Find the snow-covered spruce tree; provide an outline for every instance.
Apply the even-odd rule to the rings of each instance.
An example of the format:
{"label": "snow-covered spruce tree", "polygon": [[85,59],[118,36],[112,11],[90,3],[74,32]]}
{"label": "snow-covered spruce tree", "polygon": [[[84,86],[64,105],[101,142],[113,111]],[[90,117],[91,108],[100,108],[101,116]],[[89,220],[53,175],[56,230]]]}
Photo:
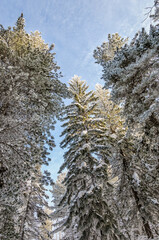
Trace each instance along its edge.
{"label": "snow-covered spruce tree", "polygon": [[[103,85],[97,84],[96,85],[95,95],[97,96],[97,100],[96,102],[98,110],[97,114],[98,114],[99,117],[103,118],[105,122],[105,127],[108,129],[105,129],[105,133],[107,131],[108,134],[111,138],[111,136],[115,138],[118,136],[122,136],[125,135],[126,130],[124,126],[124,122],[125,122],[124,118],[121,117],[121,110],[122,108],[114,103],[111,99],[110,91],[106,89],[105,89],[101,86]],[[115,135],[112,135],[113,134]]]}
{"label": "snow-covered spruce tree", "polygon": [[111,101],[110,96],[110,91],[105,89],[103,89],[102,85],[96,83],[96,87],[95,94],[97,98],[96,102],[98,111],[97,112],[97,117],[99,117],[103,119],[103,126],[98,129],[98,136],[96,133],[95,140],[94,138],[96,150],[97,148],[96,154],[103,158],[105,162],[109,165],[108,171],[110,179],[108,180],[111,182],[117,181],[117,177],[118,177],[116,169],[118,166],[119,162],[116,161],[116,155],[118,151],[117,149],[118,147],[118,141],[125,136],[126,130],[124,126],[124,119],[121,118],[121,107],[115,104]]}
{"label": "snow-covered spruce tree", "polygon": [[[55,183],[53,186],[52,194],[53,200],[52,199],[53,204],[53,208],[52,206],[53,211],[50,215],[52,219],[54,229],[58,229],[59,232],[61,232],[61,235],[65,233],[62,232],[62,227],[60,228],[58,228],[58,226],[62,226],[62,224],[65,220],[67,216],[67,204],[65,205],[64,203],[62,207],[59,206],[59,204],[63,197],[65,193],[66,189],[65,184],[64,186],[63,182],[66,176],[66,172],[59,174]],[[67,235],[68,237],[68,234]]]}
{"label": "snow-covered spruce tree", "polygon": [[98,95],[97,105],[99,109],[98,116],[102,117],[104,121],[105,125],[102,130],[100,127],[100,134],[97,136],[96,134],[96,146],[98,155],[104,159],[109,165],[109,182],[114,185],[114,189],[113,194],[111,192],[110,199],[110,205],[113,211],[121,229],[122,233],[129,239],[134,238],[136,239],[138,235],[143,233],[142,228],[142,220],[138,213],[138,208],[135,203],[135,190],[131,187],[133,179],[131,176],[134,174],[132,167],[128,167],[132,162],[132,156],[134,150],[133,139],[125,139],[125,136],[127,128],[124,127],[124,120],[121,116],[122,107],[120,107],[110,100],[110,90],[103,89],[101,85],[97,84],[95,93],[97,97]]}
{"label": "snow-covered spruce tree", "polygon": [[69,89],[72,94],[73,102],[65,108],[63,120],[67,120],[63,125],[64,129],[62,136],[66,136],[65,137],[61,144],[62,149],[67,147],[67,150],[64,156],[65,161],[60,170],[61,172],[66,166],[68,171],[68,172],[64,181],[66,188],[66,192],[60,204],[61,206],[63,203],[68,205],[68,216],[64,224],[66,232],[68,230],[72,231],[72,237],[68,237],[66,233],[64,239],[77,239],[82,240],[86,239],[91,240],[124,239],[123,235],[118,230],[116,222],[112,213],[110,210],[103,193],[105,192],[106,182],[108,181],[107,170],[107,164],[103,161],[94,156],[94,142],[93,142],[95,134],[98,134],[98,128],[103,125],[103,118],[96,118],[96,101],[97,99],[92,91],[86,92],[88,88],[85,82],[80,80],[80,77],[74,75],[69,84]]}
{"label": "snow-covered spruce tree", "polygon": [[[51,221],[49,215],[49,208],[47,200],[48,196],[46,194],[46,190],[42,181],[49,181],[50,177],[48,176],[48,179],[43,179],[42,174],[40,170],[40,166],[37,166],[35,171],[27,182],[27,187],[25,192],[23,192],[23,204],[22,208],[18,210],[19,214],[20,235],[19,238],[21,240],[35,240],[33,239],[42,240],[48,239],[50,240],[52,239],[51,234],[51,228],[50,231],[45,227],[47,222]],[[50,175],[48,172],[47,175]],[[45,210],[47,209],[48,211]]]}
{"label": "snow-covered spruce tree", "polygon": [[[159,37],[159,33],[158,26],[155,27],[151,26],[149,34],[146,33],[144,29],[138,34],[135,37],[129,45],[125,45],[121,50],[116,53],[114,59],[103,64],[103,74],[102,78],[106,81],[106,88],[111,87],[112,89],[112,97],[114,101],[122,103],[123,107],[123,112],[128,128],[128,135],[136,138],[134,144],[135,150],[132,156],[131,165],[133,172],[131,176],[135,200],[139,212],[142,219],[145,232],[148,238],[155,238],[155,235],[159,236],[158,223],[159,214],[157,210],[159,202],[159,184],[158,173],[159,165],[158,161],[159,141],[158,137],[159,133],[158,131],[159,127],[159,111],[158,94],[159,90],[158,77],[158,51],[159,47],[158,43]],[[125,160],[128,169],[131,167],[127,165],[128,162],[124,156],[124,152],[121,152]]]}
{"label": "snow-covered spruce tree", "polygon": [[101,46],[99,47],[98,45],[97,49],[94,50],[94,55],[93,55],[96,60],[97,63],[102,65],[106,62],[113,59],[116,51],[118,51],[123,45],[127,43],[128,39],[129,38],[124,39],[117,33],[114,34],[108,34],[108,42],[103,42]]}
{"label": "snow-covered spruce tree", "polygon": [[[104,127],[100,128],[100,132],[95,138],[97,153],[109,166],[108,171],[109,181],[114,187],[111,192],[109,199],[107,192],[106,197],[109,201],[109,205],[115,215],[117,221],[121,231],[126,237],[126,239],[130,239],[130,232],[138,226],[140,222],[138,218],[139,217],[135,218],[133,212],[136,212],[136,207],[134,207],[134,203],[131,196],[132,194],[130,187],[131,184],[127,180],[127,178],[123,169],[123,162],[120,156],[119,145],[119,140],[121,143],[121,139],[123,139],[126,133],[126,129],[124,126],[124,119],[121,118],[121,107],[120,107],[110,100],[110,90],[103,89],[101,85],[97,84],[95,93],[98,98],[97,102],[97,106],[99,110],[98,113],[98,117],[103,117]],[[134,210],[130,212],[129,209],[133,209]],[[121,189],[121,182],[122,184],[122,192]],[[126,217],[127,221],[124,221]]]}
{"label": "snow-covered spruce tree", "polygon": [[12,28],[5,29],[0,25],[0,115],[0,186],[1,190],[0,201],[0,229],[1,239],[18,239],[17,235],[19,232],[19,216],[17,216],[18,208],[23,207],[23,203],[21,196],[26,189],[26,183],[35,170],[37,165],[48,164],[48,146],[51,151],[54,144],[54,139],[50,132],[54,127],[55,122],[54,118],[60,111],[62,104],[62,97],[66,97],[67,91],[66,86],[59,81],[60,74],[58,72],[58,67],[54,59],[55,53],[51,52],[52,48],[45,44],[38,32],[32,33],[30,35],[25,32],[23,15],[21,15],[12,31]]}

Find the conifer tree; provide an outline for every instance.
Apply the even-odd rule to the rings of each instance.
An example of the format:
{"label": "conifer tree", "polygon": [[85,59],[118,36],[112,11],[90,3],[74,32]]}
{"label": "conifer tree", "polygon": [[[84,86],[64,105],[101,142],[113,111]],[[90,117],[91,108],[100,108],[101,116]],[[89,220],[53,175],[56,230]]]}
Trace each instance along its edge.
{"label": "conifer tree", "polygon": [[[37,166],[35,171],[27,182],[27,187],[25,191],[24,193],[23,191],[23,206],[19,212],[19,220],[18,222],[20,226],[20,235],[19,239],[21,240],[30,239],[28,240],[36,239],[43,240],[45,236],[49,236],[50,232],[45,227],[46,223],[48,222],[49,216],[48,211],[49,213],[49,208],[48,203],[47,201],[48,197],[46,194],[46,190],[43,184],[42,179],[42,174],[39,166]],[[43,180],[46,181],[46,178]],[[51,239],[51,235],[50,238],[48,239]]]}
{"label": "conifer tree", "polygon": [[113,60],[102,63],[103,69],[103,74],[102,78],[106,81],[106,88],[111,87],[112,89],[111,95],[114,101],[123,105],[123,115],[126,121],[128,128],[127,136],[133,139],[133,145],[131,142],[131,147],[124,148],[129,142],[124,140],[120,145],[120,156],[123,160],[123,168],[128,178],[138,211],[146,234],[148,238],[155,238],[154,235],[158,234],[157,224],[158,214],[157,208],[159,200],[158,183],[158,135],[158,94],[159,90],[158,81],[158,27],[151,26],[149,35],[146,33],[144,29],[138,34],[135,37],[129,45],[125,45],[121,50],[116,53]]}
{"label": "conifer tree", "polygon": [[[116,196],[119,196],[120,183],[122,182],[123,188],[124,186],[126,190],[127,184],[126,187],[123,183],[123,173],[125,177],[125,175],[122,171],[122,160],[119,154],[119,143],[124,137],[126,133],[126,129],[124,126],[124,120],[121,116],[121,107],[120,107],[110,100],[110,91],[103,88],[101,85],[97,84],[95,93],[98,98],[97,101],[97,106],[99,110],[98,115],[103,118],[104,125],[102,129],[100,127],[100,133],[96,137],[96,145],[97,153],[109,166],[108,170],[109,182],[113,185],[113,189],[111,186],[110,197],[106,192],[106,197],[109,201],[111,209],[115,215],[116,220],[117,220],[120,227],[121,232],[128,238],[130,234],[129,233],[130,229],[132,229],[132,222],[129,213],[129,221],[127,222],[123,221],[126,214],[125,207],[123,209],[122,203],[126,203],[130,194],[129,189],[125,198],[122,199],[122,201]],[[130,223],[131,221],[130,228],[128,223]],[[124,222],[124,227],[123,225]]]}
{"label": "conifer tree", "polygon": [[63,125],[65,128],[62,134],[65,137],[61,144],[63,148],[67,147],[68,149],[64,155],[65,161],[60,170],[61,171],[67,166],[68,172],[64,181],[66,188],[66,192],[60,204],[66,203],[68,206],[68,216],[64,224],[66,230],[72,230],[73,238],[68,237],[65,235],[64,239],[88,239],[106,239],[124,239],[123,235],[118,230],[117,225],[112,212],[110,210],[107,202],[104,197],[104,190],[107,180],[107,164],[94,155],[94,141],[95,131],[98,135],[98,126],[103,126],[102,118],[95,117],[97,113],[96,104],[96,97],[93,91],[87,92],[88,87],[85,82],[80,80],[80,77],[74,75],[69,84],[70,85],[69,89],[72,95],[73,100],[72,103],[65,108],[63,119],[67,121]]}
{"label": "conifer tree", "polygon": [[124,39],[117,33],[114,34],[108,34],[108,42],[103,42],[101,46],[94,50],[94,55],[93,55],[96,60],[96,62],[102,65],[107,61],[112,60],[114,58],[115,52],[119,50],[123,45],[127,43],[128,39],[129,38]]}
{"label": "conifer tree", "polygon": [[[61,226],[62,226],[62,224],[65,220],[67,216],[67,204],[63,204],[63,206],[61,207],[59,206],[60,202],[62,199],[65,193],[66,189],[64,184],[63,183],[65,177],[66,177],[66,172],[59,174],[55,183],[53,186],[52,194],[53,200],[52,199],[53,205],[53,211],[50,215],[52,219],[53,223],[54,231],[54,233],[58,231],[55,231],[55,229],[58,229],[59,233],[64,235],[65,234],[61,231],[63,230]],[[68,237],[68,232],[67,235]]]}
{"label": "conifer tree", "polygon": [[52,150],[55,145],[51,130],[54,129],[55,118],[59,113],[62,106],[62,97],[66,97],[67,93],[67,87],[59,81],[60,74],[58,71],[59,68],[54,59],[56,53],[52,53],[53,45],[49,48],[43,41],[38,32],[27,34],[24,28],[25,22],[22,14],[18,19],[16,25],[13,29],[9,28],[5,29],[1,25],[0,30],[0,84],[0,163],[0,184],[1,192],[0,201],[1,205],[0,212],[0,223],[1,240],[18,239],[17,234],[19,234],[19,218],[18,209],[23,207],[23,198],[21,198],[26,189],[26,183],[35,174],[37,165],[48,164],[48,149]]}
{"label": "conifer tree", "polygon": [[108,173],[109,171],[110,183],[113,179],[113,181],[117,180],[118,175],[116,169],[118,166],[119,162],[116,161],[117,154],[118,150],[118,141],[119,141],[124,137],[126,133],[126,129],[124,126],[124,120],[121,116],[121,107],[120,107],[113,102],[110,98],[110,91],[105,89],[103,89],[102,85],[96,83],[96,87],[95,94],[97,96],[97,100],[96,102],[98,110],[97,116],[102,118],[104,124],[97,135],[95,137],[97,151],[98,155],[100,155],[109,166]]}
{"label": "conifer tree", "polygon": [[115,214],[117,220],[121,229],[121,232],[125,234],[126,238],[137,237],[142,231],[142,222],[139,216],[138,212],[138,208],[136,205],[134,197],[135,197],[135,190],[131,187],[133,179],[131,176],[133,173],[132,167],[128,167],[132,162],[132,156],[134,149],[133,139],[125,139],[126,133],[125,120],[121,116],[122,107],[120,107],[113,102],[110,98],[110,91],[102,88],[100,84],[96,85],[96,89],[95,93],[98,97],[97,103],[99,110],[99,116],[103,117],[105,123],[105,127],[101,133],[96,139],[96,145],[98,150],[98,154],[109,164],[109,182],[114,185],[114,191],[111,191],[110,200],[111,207]]}

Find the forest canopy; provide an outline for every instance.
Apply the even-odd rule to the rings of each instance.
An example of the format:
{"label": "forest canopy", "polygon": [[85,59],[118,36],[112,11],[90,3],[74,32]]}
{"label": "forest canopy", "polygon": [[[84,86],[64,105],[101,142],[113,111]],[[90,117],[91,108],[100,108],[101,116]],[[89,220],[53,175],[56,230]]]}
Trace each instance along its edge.
{"label": "forest canopy", "polygon": [[[0,240],[52,240],[57,239],[57,233],[60,240],[159,240],[159,94],[159,1],[155,0],[153,6],[148,9],[147,16],[151,18],[153,22],[148,32],[143,28],[136,33],[133,39],[120,36],[120,33],[108,34],[108,38],[99,46],[94,48],[92,58],[102,69],[100,75],[104,85],[96,83],[93,91],[83,78],[75,74],[65,85],[62,80],[62,74],[56,61],[55,44],[46,44],[38,30],[27,34],[25,27],[25,20],[22,12],[13,28],[0,26],[0,193]],[[56,146],[56,122],[61,122],[62,128],[60,136],[61,140],[59,151],[63,151],[63,163],[59,168],[58,177],[56,181],[51,178],[52,170],[49,166]]]}

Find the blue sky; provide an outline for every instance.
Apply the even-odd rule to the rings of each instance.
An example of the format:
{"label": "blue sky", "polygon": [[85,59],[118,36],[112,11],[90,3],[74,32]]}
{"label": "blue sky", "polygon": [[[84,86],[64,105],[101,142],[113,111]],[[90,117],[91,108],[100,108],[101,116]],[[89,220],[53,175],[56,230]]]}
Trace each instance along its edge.
{"label": "blue sky", "polygon": [[[101,45],[103,41],[107,41],[108,32],[112,34],[118,32],[123,37],[128,37],[131,39],[142,26],[146,27],[147,29],[151,22],[148,18],[143,24],[144,16],[146,12],[145,8],[153,5],[153,0],[0,0],[0,22],[4,27],[13,26],[20,15],[22,11],[26,22],[26,31],[28,32],[38,30],[42,33],[42,36],[46,43],[55,43],[56,60],[61,69],[63,76],[62,81],[66,83],[75,74],[80,76],[84,79],[86,79],[91,88],[94,89],[95,84],[98,83],[104,84],[100,78],[101,76],[101,67],[94,63],[93,55],[93,51],[97,46]],[[55,141],[57,146],[51,155],[52,159],[49,169],[52,173],[52,177],[56,180],[57,172],[63,161],[63,151],[58,147],[60,140],[59,136],[61,131],[60,127],[61,123],[57,123],[55,134]]]}

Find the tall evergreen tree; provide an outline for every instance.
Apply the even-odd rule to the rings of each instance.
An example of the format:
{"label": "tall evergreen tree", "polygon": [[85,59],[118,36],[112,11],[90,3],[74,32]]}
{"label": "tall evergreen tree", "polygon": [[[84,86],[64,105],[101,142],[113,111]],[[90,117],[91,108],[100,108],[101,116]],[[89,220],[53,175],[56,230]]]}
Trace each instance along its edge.
{"label": "tall evergreen tree", "polygon": [[[38,165],[37,168],[36,174],[34,173],[27,182],[27,187],[25,192],[23,192],[23,199],[22,197],[23,205],[20,211],[19,212],[19,219],[18,223],[20,227],[20,234],[19,239],[22,240],[32,240],[37,239],[41,240],[45,239],[44,237],[46,236],[50,237],[49,239],[51,240],[51,234],[50,236],[49,236],[50,232],[45,227],[46,224],[49,218],[49,214],[47,213],[49,210],[48,202],[47,201],[48,197],[46,194],[46,190],[44,186],[43,185],[42,178],[42,174]],[[48,209],[48,211],[45,210]]]}
{"label": "tall evergreen tree", "polygon": [[99,110],[98,116],[103,117],[105,124],[102,132],[96,138],[96,146],[98,150],[98,154],[109,164],[109,182],[114,184],[114,190],[110,196],[110,203],[113,211],[121,229],[121,232],[125,234],[126,238],[136,238],[141,234],[143,234],[142,227],[142,220],[138,213],[139,208],[139,204],[136,196],[136,192],[132,186],[134,184],[136,185],[133,178],[134,168],[133,170],[132,160],[135,149],[133,139],[125,139],[126,135],[127,127],[125,127],[125,120],[121,116],[122,107],[120,107],[111,100],[110,91],[102,88],[102,86],[98,84],[96,87],[96,92],[95,92],[98,97],[97,103]]}
{"label": "tall evergreen tree", "polygon": [[19,218],[17,215],[18,209],[24,205],[22,196],[26,189],[26,182],[35,174],[37,165],[48,164],[48,150],[54,148],[54,139],[51,132],[54,128],[55,118],[59,113],[62,106],[62,97],[66,97],[67,93],[67,87],[59,81],[60,73],[58,73],[58,67],[54,59],[56,53],[52,53],[53,45],[49,48],[44,42],[38,32],[27,34],[24,28],[25,22],[22,14],[18,19],[16,25],[13,29],[9,28],[5,30],[2,25],[0,29],[0,116],[0,186],[1,190],[0,201],[1,205],[0,210],[0,231],[2,240],[9,239],[18,239],[17,234],[19,234]]}
{"label": "tall evergreen tree", "polygon": [[73,238],[67,237],[67,234],[64,239],[89,239],[93,240],[104,239],[123,239],[123,237],[118,230],[116,222],[112,213],[104,196],[104,190],[107,180],[107,164],[94,155],[95,151],[94,140],[95,133],[98,134],[98,127],[103,126],[102,118],[96,117],[97,112],[96,105],[96,99],[94,92],[85,92],[88,88],[85,82],[80,80],[80,77],[74,76],[68,85],[70,85],[69,89],[72,94],[73,102],[65,108],[63,120],[68,120],[63,125],[65,128],[62,134],[65,137],[61,144],[63,148],[67,147],[68,149],[64,155],[65,161],[60,170],[61,171],[67,166],[68,172],[64,181],[66,186],[66,192],[60,204],[66,203],[68,206],[68,216],[64,224],[65,229],[71,229],[73,234]]}
{"label": "tall evergreen tree", "polygon": [[102,64],[103,68],[103,78],[106,83],[106,88],[111,87],[113,100],[123,105],[123,112],[128,128],[127,136],[131,137],[134,141],[133,146],[134,150],[129,152],[124,152],[124,145],[121,144],[122,152],[120,149],[120,155],[123,159],[125,163],[124,166],[125,170],[123,171],[130,170],[128,175],[130,182],[136,205],[140,214],[145,232],[148,238],[155,238],[154,235],[158,234],[157,220],[159,216],[157,210],[159,199],[158,184],[158,151],[159,147],[158,140],[158,94],[159,90],[158,79],[158,27],[151,26],[149,35],[146,33],[144,29],[138,34],[135,37],[129,45],[125,45],[121,50],[116,53],[114,59],[111,61],[106,61]]}
{"label": "tall evergreen tree", "polygon": [[[134,201],[132,201],[131,194],[132,194],[130,188],[131,183],[127,180],[128,169],[123,171],[123,160],[120,155],[120,146],[119,142],[123,141],[126,133],[126,129],[124,126],[124,120],[121,116],[121,110],[123,109],[110,100],[110,91],[102,88],[100,84],[96,85],[96,89],[95,93],[98,97],[97,102],[97,106],[99,109],[98,116],[103,117],[104,127],[101,129],[100,127],[100,134],[96,136],[96,147],[98,155],[109,165],[108,171],[109,181],[114,187],[110,193],[109,199],[107,194],[106,196],[109,200],[110,206],[120,227],[121,232],[126,236],[126,239],[130,237],[132,231],[135,227],[139,225],[139,218],[134,219],[134,214],[130,214],[129,208],[133,208]],[[131,154],[130,148],[128,153]],[[135,226],[133,225],[135,221]],[[137,209],[135,208],[133,211]]]}
{"label": "tall evergreen tree", "polygon": [[[57,229],[57,232],[59,233],[65,234],[61,231],[63,230],[62,223],[66,221],[65,220],[67,217],[67,213],[68,209],[67,204],[63,204],[63,206],[61,207],[59,206],[60,202],[65,194],[66,188],[63,182],[66,176],[66,172],[59,174],[55,183],[53,186],[52,194],[53,200],[52,199],[53,205],[53,211],[50,215],[52,219],[53,223],[54,230],[54,234],[56,232],[55,229]],[[67,235],[68,237],[68,232]],[[60,225],[60,229],[59,227]]]}

